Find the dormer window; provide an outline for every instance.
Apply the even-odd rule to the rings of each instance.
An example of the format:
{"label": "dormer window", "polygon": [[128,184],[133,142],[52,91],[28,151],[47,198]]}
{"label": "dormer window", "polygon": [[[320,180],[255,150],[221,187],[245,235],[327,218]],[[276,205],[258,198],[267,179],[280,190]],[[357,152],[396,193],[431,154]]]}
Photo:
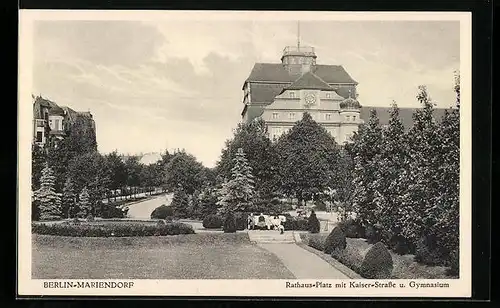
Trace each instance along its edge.
{"label": "dormer window", "polygon": [[356,121],[356,116],[353,116],[352,119],[354,121]]}

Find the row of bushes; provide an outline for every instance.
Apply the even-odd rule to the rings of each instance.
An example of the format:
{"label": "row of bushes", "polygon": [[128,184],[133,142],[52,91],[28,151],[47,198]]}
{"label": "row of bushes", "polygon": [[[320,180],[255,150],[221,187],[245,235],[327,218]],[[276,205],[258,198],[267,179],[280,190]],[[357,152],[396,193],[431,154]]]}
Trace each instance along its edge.
{"label": "row of bushes", "polygon": [[148,236],[161,236],[185,234],[195,234],[192,226],[181,223],[165,223],[161,221],[156,224],[150,224],[138,222],[116,223],[96,223],[72,222],[56,223],[49,224],[41,223],[36,223],[32,224],[32,233],[46,235],[50,235],[76,237],[125,237]]}
{"label": "row of bushes", "polygon": [[[411,254],[415,255],[415,261],[424,264],[432,266],[437,265],[443,265],[442,254],[437,246],[435,237],[429,236],[423,236],[417,243],[413,243],[401,235],[402,234],[388,232],[375,226],[369,225],[365,226],[360,222],[354,219],[351,219],[340,222],[338,225],[347,238],[365,238],[370,244],[381,242],[391,250],[400,255]],[[450,261],[443,264],[452,267],[458,267],[458,249],[452,253],[449,259]]]}
{"label": "row of bushes", "polygon": [[370,248],[364,257],[350,249],[346,249],[347,245],[346,236],[340,227],[336,227],[327,235],[320,235],[320,234],[309,237],[307,244],[311,247],[330,255],[337,260],[360,274],[363,278],[372,279],[387,279],[391,277],[393,266],[392,256],[384,244],[380,242],[378,242]]}
{"label": "row of bushes", "polygon": [[[308,219],[298,217],[294,217],[288,214],[284,214],[286,220],[283,225],[286,230],[292,230],[309,231],[309,226]],[[224,217],[217,215],[207,215],[203,220],[203,227],[207,229],[218,229],[223,227]],[[238,212],[234,214],[236,222],[236,226],[237,230],[243,230],[247,228],[247,218],[250,213],[244,212]],[[319,226],[318,229],[319,232]]]}

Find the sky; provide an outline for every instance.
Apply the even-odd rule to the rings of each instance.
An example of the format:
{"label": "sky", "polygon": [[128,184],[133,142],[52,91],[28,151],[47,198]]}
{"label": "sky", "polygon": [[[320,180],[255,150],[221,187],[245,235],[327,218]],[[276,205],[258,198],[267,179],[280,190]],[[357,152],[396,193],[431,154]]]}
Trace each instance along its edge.
{"label": "sky", "polygon": [[[231,21],[227,20],[173,21],[97,21],[45,20],[35,22],[33,60],[33,95],[39,95],[79,111],[91,111],[96,122],[98,149],[103,153],[114,151],[131,154],[183,149],[195,155],[204,165],[212,167],[218,159],[225,142],[230,137],[241,118],[243,90],[242,85],[256,62],[279,63],[283,48],[297,43],[297,21]],[[460,41],[460,26],[458,21],[301,21],[300,28],[301,45],[315,46],[318,64],[342,65],[358,83],[359,102],[364,106],[389,106],[393,99],[402,107],[419,107],[415,97],[418,85],[427,85],[431,97],[438,107],[450,107],[455,101],[453,71],[459,69]]]}

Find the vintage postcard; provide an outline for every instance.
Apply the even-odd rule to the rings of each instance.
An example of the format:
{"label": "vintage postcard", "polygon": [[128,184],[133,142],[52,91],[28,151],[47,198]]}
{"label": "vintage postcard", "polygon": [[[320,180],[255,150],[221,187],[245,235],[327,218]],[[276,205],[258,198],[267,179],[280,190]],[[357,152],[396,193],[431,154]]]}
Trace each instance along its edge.
{"label": "vintage postcard", "polygon": [[179,11],[53,11],[21,10],[19,39],[18,282],[18,295],[89,295],[297,297],[471,297],[471,17],[470,13]]}

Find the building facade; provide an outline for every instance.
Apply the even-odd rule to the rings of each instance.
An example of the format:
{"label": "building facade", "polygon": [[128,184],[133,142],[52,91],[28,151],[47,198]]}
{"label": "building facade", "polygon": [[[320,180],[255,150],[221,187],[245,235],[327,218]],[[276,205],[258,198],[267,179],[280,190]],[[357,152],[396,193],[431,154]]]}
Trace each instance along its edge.
{"label": "building facade", "polygon": [[319,65],[315,62],[317,57],[313,47],[304,47],[299,44],[295,47],[285,47],[280,63],[256,63],[243,86],[244,96],[243,101],[244,107],[241,115],[244,123],[260,118],[264,120],[267,126],[270,138],[274,140],[292,128],[295,123],[301,119],[304,112],[311,114],[312,118],[326,129],[335,139],[339,143],[345,143],[363,121],[361,117],[361,106],[357,100],[356,88],[358,84],[340,65]]}
{"label": "building facade", "polygon": [[79,116],[84,117],[91,123],[91,129],[95,130],[95,122],[91,113],[89,112],[78,112],[66,106],[60,106],[53,102],[40,96],[34,97],[33,108],[34,115],[33,126],[33,142],[42,146],[47,142],[50,137],[54,137],[57,141],[63,139],[65,135],[65,131]]}

